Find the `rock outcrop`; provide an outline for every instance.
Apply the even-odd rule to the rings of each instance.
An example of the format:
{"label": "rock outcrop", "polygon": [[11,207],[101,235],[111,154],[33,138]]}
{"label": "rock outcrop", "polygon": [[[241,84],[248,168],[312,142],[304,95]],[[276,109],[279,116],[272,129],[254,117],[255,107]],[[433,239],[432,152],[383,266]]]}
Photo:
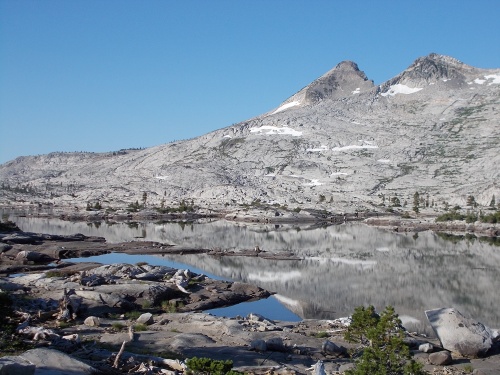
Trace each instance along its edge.
{"label": "rock outcrop", "polygon": [[494,341],[498,339],[498,332],[494,331],[475,320],[464,317],[460,312],[453,308],[442,308],[438,309],[424,311],[431,325],[442,345],[445,349],[464,357],[470,357],[474,358],[485,354],[491,347]]}

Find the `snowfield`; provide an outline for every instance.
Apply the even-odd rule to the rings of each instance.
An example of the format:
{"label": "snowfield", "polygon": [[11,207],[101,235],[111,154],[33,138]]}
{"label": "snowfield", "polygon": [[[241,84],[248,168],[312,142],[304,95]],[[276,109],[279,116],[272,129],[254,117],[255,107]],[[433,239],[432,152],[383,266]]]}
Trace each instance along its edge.
{"label": "snowfield", "polygon": [[249,132],[256,133],[262,133],[266,135],[283,135],[302,136],[302,132],[294,130],[294,129],[287,127],[264,126],[263,126],[262,126],[258,128],[252,128]]}
{"label": "snowfield", "polygon": [[271,113],[274,114],[275,114],[290,108],[296,106],[300,105],[300,102],[298,101],[293,101],[289,103],[287,103],[281,106],[273,112]]}
{"label": "snowfield", "polygon": [[335,147],[330,150],[334,151],[343,151],[361,149],[376,149],[379,147],[375,145],[365,144],[367,145],[351,145],[340,147]]}
{"label": "snowfield", "polygon": [[394,96],[398,94],[404,94],[406,95],[415,93],[422,90],[424,88],[410,88],[410,87],[403,84],[395,84],[397,85],[392,85],[387,92],[379,94],[384,97],[389,96]]}
{"label": "snowfield", "polygon": [[308,152],[320,152],[328,150],[328,147],[326,145],[322,145],[318,148],[309,148],[305,150]]}

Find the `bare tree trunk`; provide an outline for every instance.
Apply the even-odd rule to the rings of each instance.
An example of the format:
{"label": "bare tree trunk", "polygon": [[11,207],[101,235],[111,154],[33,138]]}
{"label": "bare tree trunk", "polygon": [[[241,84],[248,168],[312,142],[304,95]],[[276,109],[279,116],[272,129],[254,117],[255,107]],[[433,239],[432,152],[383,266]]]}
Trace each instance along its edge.
{"label": "bare tree trunk", "polygon": [[119,366],[119,362],[124,351],[126,343],[126,341],[123,341],[122,345],[115,359],[113,366],[113,368],[118,368]]}

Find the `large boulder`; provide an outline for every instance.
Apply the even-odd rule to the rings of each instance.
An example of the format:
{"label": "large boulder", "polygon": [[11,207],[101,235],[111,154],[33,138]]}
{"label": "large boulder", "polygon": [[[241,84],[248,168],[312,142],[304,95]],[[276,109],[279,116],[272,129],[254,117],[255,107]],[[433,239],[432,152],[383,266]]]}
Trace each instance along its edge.
{"label": "large boulder", "polygon": [[449,351],[440,351],[440,352],[432,353],[429,356],[429,362],[434,365],[441,366],[443,366],[448,365],[452,363],[452,357]]}
{"label": "large boulder", "polygon": [[91,327],[98,327],[101,325],[100,318],[95,316],[88,316],[84,321],[84,325]]}
{"label": "large boulder", "polygon": [[427,310],[425,313],[433,329],[444,348],[463,357],[474,358],[482,355],[489,350],[493,343],[497,338],[498,333],[494,331],[477,321],[465,317],[457,310],[453,308],[439,308],[441,309]]}
{"label": "large boulder", "polygon": [[7,356],[0,358],[0,375],[35,375],[36,366],[27,360],[19,356]]}
{"label": "large boulder", "polygon": [[330,355],[332,355],[338,357],[342,357],[347,356],[347,350],[345,347],[336,345],[336,344],[328,340],[324,340],[326,341],[322,344],[322,349],[323,353]]}
{"label": "large boulder", "polygon": [[137,318],[136,323],[149,325],[154,323],[153,316],[151,313],[145,313],[143,314]]}
{"label": "large boulder", "polygon": [[38,348],[24,352],[21,357],[36,366],[36,374],[45,375],[90,374],[97,371],[94,368],[79,360],[71,357],[68,355],[57,350],[46,348]]}

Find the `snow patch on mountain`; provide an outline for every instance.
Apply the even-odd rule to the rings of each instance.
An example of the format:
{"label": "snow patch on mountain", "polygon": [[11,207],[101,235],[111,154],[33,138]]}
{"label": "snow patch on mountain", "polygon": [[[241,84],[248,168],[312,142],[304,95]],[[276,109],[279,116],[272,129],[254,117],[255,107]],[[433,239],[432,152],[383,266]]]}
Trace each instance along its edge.
{"label": "snow patch on mountain", "polygon": [[305,150],[308,152],[320,152],[328,150],[328,147],[326,145],[322,145],[318,148],[309,148]]}
{"label": "snow patch on mountain", "polygon": [[290,108],[296,106],[300,105],[300,102],[298,101],[294,101],[284,104],[277,109],[273,112],[271,113],[274,114],[275,114]]}
{"label": "snow patch on mountain", "polygon": [[266,126],[262,126],[260,127],[251,129],[250,132],[255,133],[262,133],[266,135],[273,135],[277,134],[280,135],[284,135],[301,136],[302,132],[294,130],[294,129],[287,127]]}
{"label": "snow patch on mountain", "polygon": [[394,96],[398,94],[404,94],[406,95],[415,93],[423,89],[424,88],[412,88],[406,85],[402,84],[395,84],[397,85],[392,85],[387,92],[379,94],[384,97],[389,96]]}
{"label": "snow patch on mountain", "polygon": [[302,184],[305,186],[320,186],[324,184],[318,181],[320,180],[316,179],[311,179],[310,182]]}
{"label": "snow patch on mountain", "polygon": [[[490,74],[488,75],[483,75],[484,79],[478,78],[474,79],[473,81],[467,82],[470,86],[471,85],[474,83],[481,85],[486,84],[484,83],[488,82],[488,86],[491,85],[496,84],[500,84],[500,74]],[[488,81],[492,80],[491,81],[491,82]]]}
{"label": "snow patch on mountain", "polygon": [[488,80],[492,79],[492,82],[489,82],[488,85],[496,84],[500,84],[500,74],[492,74],[490,75],[485,75],[484,77]]}
{"label": "snow patch on mountain", "polygon": [[351,145],[340,147],[335,147],[330,150],[335,151],[344,151],[356,149],[374,149],[378,148],[378,146],[369,144],[364,144],[366,145]]}

